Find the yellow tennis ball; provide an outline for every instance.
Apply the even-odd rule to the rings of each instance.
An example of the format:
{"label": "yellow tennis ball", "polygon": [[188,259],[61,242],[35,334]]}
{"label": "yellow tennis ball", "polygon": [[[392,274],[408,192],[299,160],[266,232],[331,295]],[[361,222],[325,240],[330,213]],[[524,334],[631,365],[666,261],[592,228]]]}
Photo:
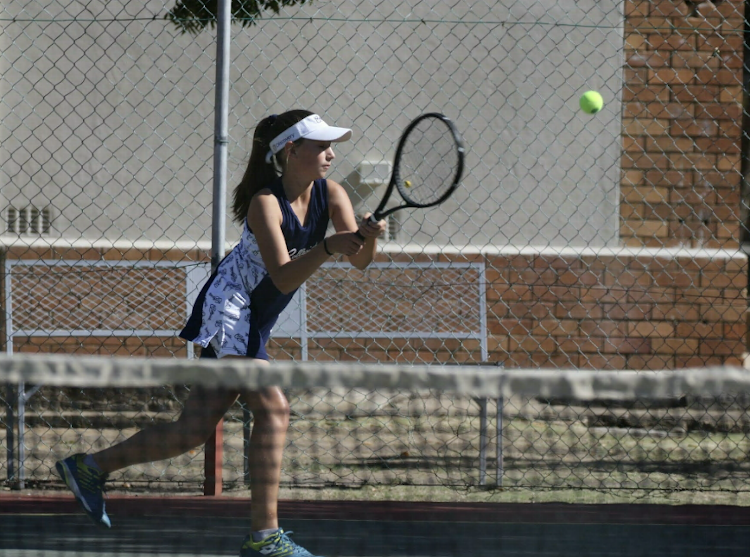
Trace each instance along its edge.
{"label": "yellow tennis ball", "polygon": [[600,93],[596,91],[586,91],[581,97],[579,103],[582,110],[588,114],[594,114],[600,111],[603,106],[603,99]]}
{"label": "yellow tennis ball", "polygon": [[410,188],[411,186],[411,182],[409,180],[405,180],[404,183],[404,184],[406,188]]}

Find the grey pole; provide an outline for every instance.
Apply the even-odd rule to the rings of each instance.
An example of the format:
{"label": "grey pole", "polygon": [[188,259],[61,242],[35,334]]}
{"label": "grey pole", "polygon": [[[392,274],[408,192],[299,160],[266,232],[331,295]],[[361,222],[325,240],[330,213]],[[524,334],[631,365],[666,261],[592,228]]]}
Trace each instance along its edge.
{"label": "grey pole", "polygon": [[[219,0],[217,15],[217,38],[215,106],[214,166],[212,212],[212,245],[211,262],[212,270],[216,269],[225,255],[226,229],[226,194],[228,147],[228,119],[231,13],[231,0]],[[219,496],[222,490],[222,475],[220,462],[222,458],[223,420],[217,424],[216,430],[207,441],[205,447],[205,466],[204,495]]]}
{"label": "grey pole", "polygon": [[217,52],[215,98],[214,176],[213,181],[212,236],[212,269],[214,271],[225,255],[226,227],[227,174],[228,148],[228,117],[230,54],[231,0],[219,0],[217,18]]}

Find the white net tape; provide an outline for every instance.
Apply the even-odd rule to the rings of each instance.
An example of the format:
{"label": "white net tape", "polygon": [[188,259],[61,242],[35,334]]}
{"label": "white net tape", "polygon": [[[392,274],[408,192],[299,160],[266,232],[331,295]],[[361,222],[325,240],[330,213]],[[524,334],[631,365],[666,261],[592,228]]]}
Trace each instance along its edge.
{"label": "white net tape", "polygon": [[299,389],[326,388],[356,388],[364,390],[399,390],[408,391],[433,390],[465,395],[495,398],[516,396],[561,397],[585,401],[605,398],[612,400],[655,399],[688,395],[709,396],[750,393],[750,371],[739,367],[713,367],[653,372],[520,369],[507,370],[480,366],[410,366],[360,363],[276,362],[267,366],[241,360],[202,361],[171,359],[76,357],[60,355],[24,355],[14,357],[0,356],[0,383],[15,383],[24,382],[54,386],[138,388],[180,384],[194,384],[252,390],[270,386]]}

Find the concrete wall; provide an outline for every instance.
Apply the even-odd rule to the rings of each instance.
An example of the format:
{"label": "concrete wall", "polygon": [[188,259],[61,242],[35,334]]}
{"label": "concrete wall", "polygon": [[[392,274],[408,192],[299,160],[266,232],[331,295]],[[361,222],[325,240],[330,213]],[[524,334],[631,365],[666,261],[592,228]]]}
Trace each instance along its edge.
{"label": "concrete wall", "polygon": [[[421,245],[600,246],[617,244],[623,37],[623,3],[563,0],[444,3],[432,0],[415,3],[372,0],[368,2],[315,3],[285,12],[287,19],[265,19],[248,29],[233,25],[231,92],[230,188],[239,181],[247,160],[254,126],[266,114],[297,107],[313,109],[330,121],[355,128],[355,141],[338,148],[338,160],[331,177],[346,184],[360,210],[374,209],[382,190],[360,183],[357,171],[361,161],[391,161],[397,137],[410,119],[425,111],[443,111],[456,121],[468,147],[467,170],[461,191],[440,209],[403,215],[402,237]],[[119,240],[208,240],[212,181],[215,31],[209,29],[197,36],[181,35],[163,17],[170,5],[159,2],[68,2],[64,8],[52,2],[35,2],[5,4],[5,15],[35,20],[3,24],[1,117],[2,167],[0,177],[5,205],[52,207],[53,237]],[[595,118],[581,114],[577,105],[579,94],[588,89],[599,89],[608,103]]]}

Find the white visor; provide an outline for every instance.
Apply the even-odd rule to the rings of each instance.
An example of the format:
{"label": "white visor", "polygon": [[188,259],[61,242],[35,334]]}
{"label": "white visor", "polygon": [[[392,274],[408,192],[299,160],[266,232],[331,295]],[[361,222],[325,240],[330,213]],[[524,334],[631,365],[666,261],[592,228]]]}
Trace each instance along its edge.
{"label": "white visor", "polygon": [[270,155],[275,154],[282,150],[287,142],[293,142],[301,138],[320,141],[341,142],[349,140],[352,134],[352,130],[344,128],[335,127],[327,125],[318,115],[314,114],[305,118],[279,135],[270,142],[271,152],[267,158],[270,160]]}

